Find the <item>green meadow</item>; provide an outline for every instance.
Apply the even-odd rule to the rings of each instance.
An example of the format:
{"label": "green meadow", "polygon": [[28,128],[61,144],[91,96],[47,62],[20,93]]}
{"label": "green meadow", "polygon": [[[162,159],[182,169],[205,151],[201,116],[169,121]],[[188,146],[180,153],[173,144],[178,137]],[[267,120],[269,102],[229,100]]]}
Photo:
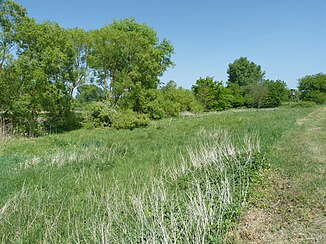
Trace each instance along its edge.
{"label": "green meadow", "polygon": [[[244,205],[255,190],[254,186],[261,180],[263,169],[271,167],[271,159],[276,159],[273,151],[286,135],[295,128],[297,122],[319,107],[299,108],[282,107],[277,109],[249,109],[191,115],[151,122],[150,127],[131,130],[99,129],[87,130],[83,129],[61,134],[53,134],[38,138],[1,139],[0,150],[0,243],[65,243],[69,242],[106,243],[182,243],[203,242],[220,243],[230,239],[230,231],[237,225]],[[289,154],[279,154],[284,161],[289,158]]]}

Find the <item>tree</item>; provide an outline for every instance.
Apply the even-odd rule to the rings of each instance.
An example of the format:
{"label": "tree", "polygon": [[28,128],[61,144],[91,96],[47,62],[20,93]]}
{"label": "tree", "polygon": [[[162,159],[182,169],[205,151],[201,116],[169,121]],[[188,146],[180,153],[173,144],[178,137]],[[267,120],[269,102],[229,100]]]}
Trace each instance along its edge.
{"label": "tree", "polygon": [[42,113],[45,117],[45,127],[57,129],[70,129],[76,125],[73,120],[74,114],[71,109],[72,96],[71,95],[71,89],[67,84],[71,83],[73,65],[75,50],[72,44],[70,35],[57,24],[49,22],[38,24],[32,18],[19,27],[18,35],[19,40],[17,64],[20,70],[21,88],[21,92],[26,97],[25,102],[25,106],[38,120]]}
{"label": "tree", "polygon": [[298,88],[301,93],[300,97],[302,100],[313,101],[319,104],[321,104],[326,103],[326,74],[320,73],[313,75],[309,75],[299,79],[299,84]]}
{"label": "tree", "polygon": [[251,84],[255,82],[261,82],[265,74],[265,72],[261,70],[261,66],[254,63],[250,61],[245,57],[240,57],[240,58],[236,60],[231,64],[230,63],[227,71],[228,77],[228,84],[237,84],[240,86],[246,86]]}
{"label": "tree", "polygon": [[280,106],[282,101],[286,101],[288,98],[288,90],[286,89],[286,85],[284,81],[278,80],[275,81],[271,80],[264,80],[261,82],[255,82],[245,87],[245,93],[246,105],[247,107],[266,108],[270,108]]}
{"label": "tree", "polygon": [[189,111],[190,112],[195,112],[202,111],[203,109],[202,105],[197,101],[192,91],[178,87],[177,86],[176,82],[172,81],[169,81],[166,85],[161,88],[166,106],[165,105],[165,110],[167,114],[169,115],[173,115],[173,111],[177,111],[177,115],[181,112]]}
{"label": "tree", "polygon": [[97,86],[93,84],[83,84],[77,88],[77,93],[76,100],[80,103],[86,103],[93,102],[97,102],[101,100],[103,96],[103,90]]}
{"label": "tree", "polygon": [[24,22],[27,18],[27,14],[25,9],[13,1],[6,0],[0,3],[0,9],[0,74],[3,69],[5,64],[13,58],[13,53],[18,41],[17,38],[17,27]]}
{"label": "tree", "polygon": [[238,84],[234,83],[229,83],[227,87],[225,88],[227,89],[229,94],[232,96],[230,101],[233,108],[241,107],[245,105],[244,89],[241,88]]}
{"label": "tree", "polygon": [[282,101],[284,101],[288,100],[288,90],[287,90],[285,82],[280,80],[272,81],[274,80],[264,80],[264,84],[267,88],[267,95],[264,101],[263,102],[263,107],[277,107],[281,105]]}
{"label": "tree", "polygon": [[252,107],[261,108],[263,105],[263,103],[267,96],[268,92],[268,87],[262,82],[253,82],[246,86],[246,96],[245,94],[246,103],[247,107]]}
{"label": "tree", "polygon": [[68,57],[70,60],[69,75],[69,79],[65,82],[67,82],[66,86],[68,87],[69,94],[72,96],[74,92],[75,88],[83,84],[86,80],[89,74],[89,65],[88,61],[89,51],[90,42],[88,33],[82,29],[78,28],[73,28],[75,29],[70,29],[66,30],[68,36],[68,40],[70,47],[70,56]]}
{"label": "tree", "polygon": [[197,80],[195,85],[192,86],[192,89],[198,101],[204,105],[206,111],[217,110],[223,110],[231,107],[231,102],[230,102],[232,98],[227,89],[223,87],[222,82],[220,82],[214,81],[214,77],[207,77],[205,78],[201,78]]}
{"label": "tree", "polygon": [[99,83],[103,88],[105,97],[111,100],[113,104],[117,104],[118,100],[126,93],[134,89],[136,84],[140,84],[143,89],[156,89],[158,85],[160,76],[170,67],[174,65],[171,60],[171,56],[173,52],[173,47],[167,40],[159,41],[155,31],[151,28],[144,24],[137,24],[134,19],[124,19],[126,20],[116,21],[110,25],[106,26],[99,30],[92,32],[92,43],[90,59],[90,64],[93,69]]}

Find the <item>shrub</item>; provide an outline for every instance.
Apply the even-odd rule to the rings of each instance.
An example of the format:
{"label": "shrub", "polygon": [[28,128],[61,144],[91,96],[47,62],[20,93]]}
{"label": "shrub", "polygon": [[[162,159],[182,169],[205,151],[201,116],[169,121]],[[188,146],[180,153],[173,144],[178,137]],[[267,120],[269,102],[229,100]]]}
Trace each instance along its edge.
{"label": "shrub", "polygon": [[307,101],[311,101],[316,103],[319,104],[325,104],[326,102],[326,92],[322,92],[318,90],[314,90],[306,93],[302,96],[303,99]]}
{"label": "shrub", "polygon": [[94,102],[85,106],[84,120],[83,123],[85,128],[86,123],[88,128],[92,128],[91,124],[93,124],[93,128],[100,127],[107,127],[111,125],[112,123],[110,120],[111,115],[116,111],[112,109],[105,103],[103,102]]}
{"label": "shrub", "polygon": [[290,107],[293,108],[298,108],[303,107],[303,108],[307,107],[311,107],[316,106],[316,103],[312,101],[300,101],[298,102],[297,102],[290,104]]}
{"label": "shrub", "polygon": [[179,115],[181,111],[181,104],[172,102],[173,101],[169,100],[167,101],[163,104],[164,108],[164,112],[166,116],[168,116],[175,117]]}
{"label": "shrub", "polygon": [[164,117],[165,115],[164,107],[163,102],[162,100],[156,99],[157,100],[150,101],[142,105],[142,112],[146,114],[152,119],[160,119]]}
{"label": "shrub", "polygon": [[113,109],[109,107],[109,105],[103,102],[95,102],[86,106],[86,113],[85,111],[83,126],[88,129],[96,128],[101,127],[110,127],[118,129],[133,129],[139,127],[143,127],[149,125],[150,121],[147,115],[141,114],[136,113],[130,110],[126,110],[118,111]]}
{"label": "shrub", "polygon": [[298,88],[301,93],[300,98],[303,100],[316,102],[318,104],[322,104],[326,103],[326,74],[320,73],[313,75],[309,75],[299,79],[299,84]]}
{"label": "shrub", "polygon": [[112,114],[111,120],[112,122],[111,127],[118,129],[129,129],[131,130],[135,128],[148,126],[150,122],[150,120],[147,115],[143,114],[138,114],[130,110],[125,110],[127,111],[121,111],[113,113]]}

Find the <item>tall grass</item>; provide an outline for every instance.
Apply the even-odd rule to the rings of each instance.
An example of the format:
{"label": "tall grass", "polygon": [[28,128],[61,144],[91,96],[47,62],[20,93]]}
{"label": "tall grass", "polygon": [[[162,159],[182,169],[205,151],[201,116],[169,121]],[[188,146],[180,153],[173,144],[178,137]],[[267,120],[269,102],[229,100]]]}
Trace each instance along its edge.
{"label": "tall grass", "polygon": [[0,243],[41,243],[98,242],[102,243],[195,242],[222,242],[227,230],[239,213],[247,194],[250,175],[257,170],[261,155],[265,155],[274,143],[295,124],[296,120],[303,117],[316,108],[236,111],[156,121],[149,128],[130,130],[80,130],[62,134],[30,139],[24,138],[9,140],[0,147]]}
{"label": "tall grass", "polygon": [[[209,132],[201,129],[200,134],[207,140],[193,148],[188,148],[188,154],[181,156],[159,176],[153,177],[147,185],[138,186],[136,181],[134,189],[127,189],[117,181],[110,186],[103,184],[104,180],[98,175],[89,175],[82,170],[76,175],[74,185],[88,179],[91,184],[87,185],[82,194],[83,195],[58,199],[55,192],[40,187],[32,188],[25,187],[5,204],[0,213],[1,232],[0,239],[3,243],[34,241],[42,243],[56,242],[127,243],[203,243],[207,241],[222,241],[232,218],[246,196],[248,187],[250,174],[254,163],[254,155],[259,153],[259,140],[254,137],[246,137],[241,146],[235,146],[232,139],[225,130]],[[53,160],[44,160],[52,165]]]}

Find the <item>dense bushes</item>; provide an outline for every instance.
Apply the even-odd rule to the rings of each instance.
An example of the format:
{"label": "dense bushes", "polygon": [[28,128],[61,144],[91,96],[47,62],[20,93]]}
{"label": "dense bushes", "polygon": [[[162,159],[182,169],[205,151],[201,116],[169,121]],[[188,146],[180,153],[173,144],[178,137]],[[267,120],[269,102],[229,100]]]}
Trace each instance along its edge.
{"label": "dense bushes", "polygon": [[172,117],[177,116],[184,111],[198,112],[203,110],[202,106],[196,100],[192,92],[181,88],[177,88],[175,82],[171,81],[160,89],[142,89],[139,87],[132,92],[127,93],[125,97],[121,98],[117,106],[113,106],[110,102],[87,102],[78,100],[84,96],[77,95],[77,103],[80,107],[79,109],[83,115],[83,124],[85,128],[108,127],[120,129],[132,129],[138,127],[143,127],[148,125],[151,119],[160,119],[164,117]]}
{"label": "dense bushes", "polygon": [[280,80],[273,81],[273,80],[252,81],[245,85],[240,85],[237,83],[229,82],[226,88],[221,82],[214,81],[214,77],[207,77],[205,78],[201,78],[197,80],[195,85],[191,86],[197,100],[204,106],[206,111],[217,111],[244,106],[248,107],[265,108],[275,107],[280,106],[282,101],[286,101],[288,98],[288,91],[284,82]]}
{"label": "dense bushes", "polygon": [[161,89],[151,89],[142,91],[140,97],[139,112],[147,114],[153,119],[159,119],[164,117],[177,116],[182,112],[186,111],[197,112],[202,111],[203,109],[199,102],[195,98],[194,94],[190,91],[182,88],[181,87],[177,88],[175,82],[171,81]]}
{"label": "dense bushes", "polygon": [[319,73],[315,75],[309,75],[299,79],[299,85],[298,87],[301,94],[300,93],[300,98],[303,100],[308,101],[312,101],[318,104],[322,104],[326,103],[326,74]]}
{"label": "dense bushes", "polygon": [[111,108],[104,102],[94,102],[89,104],[85,107],[84,116],[84,120],[83,124],[85,128],[92,129],[90,128],[105,127],[109,127],[119,129],[133,129],[139,127],[143,127],[149,125],[150,121],[147,115],[143,114],[138,114],[130,110],[126,110],[118,111]]}

